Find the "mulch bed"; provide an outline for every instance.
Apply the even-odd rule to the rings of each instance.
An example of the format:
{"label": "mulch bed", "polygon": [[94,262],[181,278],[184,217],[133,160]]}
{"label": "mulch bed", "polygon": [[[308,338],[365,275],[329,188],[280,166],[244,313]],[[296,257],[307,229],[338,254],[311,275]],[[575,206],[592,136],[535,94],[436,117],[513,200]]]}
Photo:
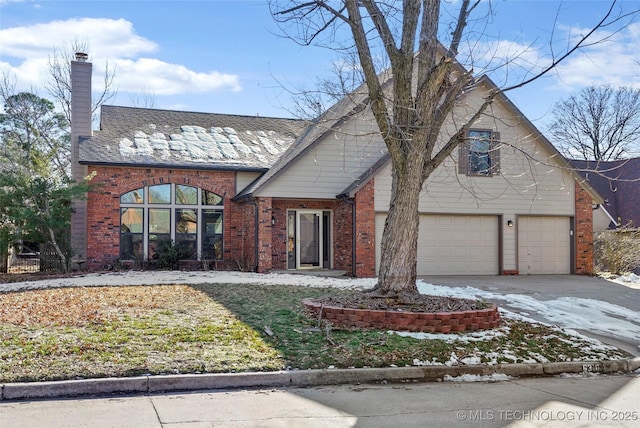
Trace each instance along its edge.
{"label": "mulch bed", "polygon": [[455,312],[470,311],[486,309],[492,305],[476,300],[457,298],[442,296],[434,296],[422,295],[412,296],[410,301],[393,297],[381,296],[370,293],[361,292],[344,295],[327,296],[322,298],[311,299],[325,306],[340,307],[352,309],[386,310],[435,313],[442,312]]}

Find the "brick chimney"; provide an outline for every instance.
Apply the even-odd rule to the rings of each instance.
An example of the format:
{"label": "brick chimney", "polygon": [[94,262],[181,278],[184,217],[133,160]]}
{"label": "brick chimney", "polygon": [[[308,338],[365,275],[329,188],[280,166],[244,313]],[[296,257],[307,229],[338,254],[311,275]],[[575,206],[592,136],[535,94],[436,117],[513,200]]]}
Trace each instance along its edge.
{"label": "brick chimney", "polygon": [[[92,64],[88,61],[88,54],[79,52],[75,56],[75,61],[71,61],[71,160],[72,176],[74,180],[81,181],[88,174],[86,166],[79,163],[79,148],[81,139],[92,135],[91,81],[92,73]],[[87,238],[87,216],[86,201],[74,201],[75,211],[72,216],[71,227],[71,242],[74,252],[73,259],[76,263],[76,268],[84,266],[82,262],[86,260]]]}

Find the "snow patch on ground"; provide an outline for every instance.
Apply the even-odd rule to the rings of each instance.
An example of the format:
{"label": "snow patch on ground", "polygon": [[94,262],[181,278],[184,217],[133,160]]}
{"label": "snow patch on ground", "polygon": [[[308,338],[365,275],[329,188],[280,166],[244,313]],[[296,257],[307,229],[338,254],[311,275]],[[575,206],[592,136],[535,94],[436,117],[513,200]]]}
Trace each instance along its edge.
{"label": "snow patch on ground", "polygon": [[609,279],[609,280],[626,286],[631,288],[640,289],[640,276],[631,272],[630,274],[621,276],[614,279]]}
{"label": "snow patch on ground", "polygon": [[466,374],[459,376],[444,375],[443,379],[444,381],[455,382],[493,382],[504,381],[512,379],[511,377],[505,374],[497,373],[489,375],[478,375]]}
{"label": "snow patch on ground", "polygon": [[124,286],[162,284],[183,284],[187,285],[207,283],[230,284],[281,285],[295,285],[313,287],[330,287],[359,290],[372,288],[378,280],[374,278],[360,279],[354,279],[342,277],[327,277],[293,274],[264,274],[229,271],[120,271],[105,273],[93,273],[67,278],[51,279],[14,283],[0,284],[0,292],[63,287],[84,286]]}
{"label": "snow patch on ground", "polygon": [[493,329],[491,330],[487,330],[456,334],[434,333],[408,332],[404,331],[390,331],[390,333],[405,337],[411,337],[416,339],[429,340],[441,340],[450,343],[455,341],[464,343],[486,341],[484,340],[506,335],[501,329]]}

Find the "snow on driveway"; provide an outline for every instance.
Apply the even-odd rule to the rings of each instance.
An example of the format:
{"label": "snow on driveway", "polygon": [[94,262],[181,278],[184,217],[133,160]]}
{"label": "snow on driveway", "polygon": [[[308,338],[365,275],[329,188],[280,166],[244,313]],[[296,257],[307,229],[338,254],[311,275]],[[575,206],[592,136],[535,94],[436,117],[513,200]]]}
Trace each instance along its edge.
{"label": "snow on driveway", "polygon": [[[418,289],[424,294],[465,298],[480,299],[488,301],[504,301],[504,305],[518,310],[520,315],[525,317],[534,314],[542,318],[550,324],[558,326],[564,329],[577,329],[589,331],[606,336],[611,335],[629,339],[640,346],[640,316],[638,312],[624,307],[599,300],[574,297],[560,297],[549,300],[538,300],[532,296],[520,294],[503,294],[482,290],[472,287],[452,287],[430,284],[418,280]],[[509,316],[511,312],[501,307],[501,311]]]}

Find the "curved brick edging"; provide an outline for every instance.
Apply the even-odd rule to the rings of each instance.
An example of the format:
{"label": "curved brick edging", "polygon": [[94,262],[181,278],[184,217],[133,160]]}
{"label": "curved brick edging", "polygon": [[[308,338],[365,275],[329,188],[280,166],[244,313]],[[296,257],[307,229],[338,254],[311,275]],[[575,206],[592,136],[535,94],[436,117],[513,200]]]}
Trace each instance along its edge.
{"label": "curved brick edging", "polygon": [[486,309],[470,311],[428,313],[418,312],[374,310],[364,309],[355,309],[329,306],[325,306],[310,299],[304,299],[302,302],[305,307],[316,315],[327,320],[336,325],[345,327],[366,328],[403,331],[437,333],[444,333],[483,330],[499,327],[500,319],[498,309],[495,305]]}

